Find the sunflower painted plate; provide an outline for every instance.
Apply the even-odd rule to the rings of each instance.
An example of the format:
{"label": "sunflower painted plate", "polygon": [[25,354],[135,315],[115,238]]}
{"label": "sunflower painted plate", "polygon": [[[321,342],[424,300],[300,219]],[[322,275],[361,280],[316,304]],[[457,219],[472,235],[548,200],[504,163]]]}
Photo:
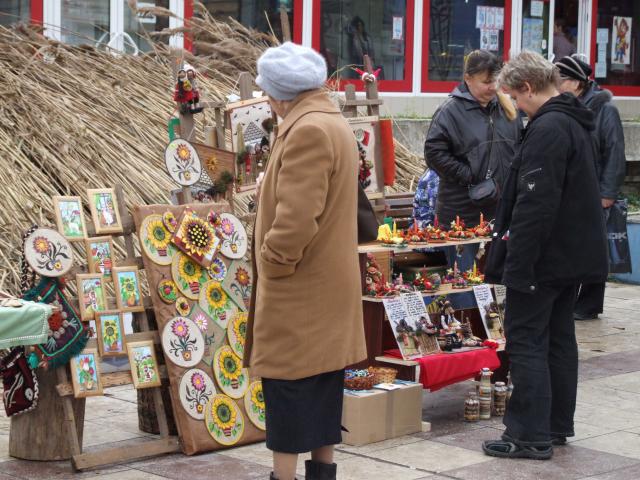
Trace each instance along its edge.
{"label": "sunflower painted plate", "polygon": [[67,273],[71,268],[73,264],[73,251],[70,242],[56,230],[45,228],[38,228],[25,239],[23,245],[25,258],[30,267],[37,273],[42,276],[49,277],[59,277]]}
{"label": "sunflower painted plate", "polygon": [[236,305],[243,311],[248,311],[252,292],[252,272],[251,265],[242,259],[241,261],[232,261],[227,274],[222,284],[224,289]]}
{"label": "sunflower painted plate", "polygon": [[179,389],[179,396],[182,406],[189,415],[197,420],[203,420],[205,417],[205,412],[207,404],[211,398],[217,394],[214,382],[206,372],[200,369],[190,369],[184,373],[181,379]]}
{"label": "sunflower painted plate", "polygon": [[208,367],[212,367],[213,365],[215,353],[225,342],[226,334],[225,330],[223,329],[196,304],[193,307],[189,317],[199,328],[204,338],[204,354],[202,360]]}
{"label": "sunflower painted plate", "polygon": [[165,356],[169,360],[173,363],[181,367],[192,367],[196,365],[201,361],[204,354],[204,337],[196,324],[188,318],[184,317],[173,317],[165,326],[163,330],[161,340]]}
{"label": "sunflower painted plate", "polygon": [[230,319],[234,316],[238,309],[231,300],[220,283],[213,280],[210,280],[202,286],[199,298],[199,306],[224,329],[226,329]]}
{"label": "sunflower painted plate", "polygon": [[229,346],[225,345],[217,349],[214,359],[214,363],[213,367],[216,380],[222,392],[231,397],[237,399],[241,398],[246,393],[249,383],[249,374],[247,369],[242,367],[242,360],[233,351]]}
{"label": "sunflower painted plate", "polygon": [[233,400],[226,395],[218,394],[213,397],[206,406],[205,417],[205,422],[207,430],[214,440],[220,444],[228,446],[236,444],[243,435],[245,422],[244,418],[241,411]]}
{"label": "sunflower painted plate", "polygon": [[265,406],[264,395],[263,393],[262,384],[260,380],[251,383],[244,397],[244,406],[248,417],[255,426],[262,431],[266,431]]}
{"label": "sunflower painted plate", "polygon": [[227,257],[233,259],[240,259],[244,257],[247,251],[248,245],[246,230],[239,219],[233,215],[228,213],[222,213],[220,216],[220,223],[217,230],[222,240],[221,249],[221,253]]}
{"label": "sunflower painted plate", "polygon": [[226,276],[227,272],[227,266],[221,258],[214,258],[213,261],[208,270],[210,277],[214,280],[219,282],[223,282]]}
{"label": "sunflower painted plate", "polygon": [[231,320],[228,324],[227,333],[229,343],[233,351],[241,358],[244,356],[244,348],[246,336],[247,322],[247,313],[242,312],[238,312]]}
{"label": "sunflower painted plate", "polygon": [[143,251],[150,260],[159,265],[170,265],[177,250],[176,246],[171,243],[172,234],[167,229],[163,222],[162,216],[157,214],[153,214],[146,217],[141,224],[139,232],[139,236]]}
{"label": "sunflower painted plate", "polygon": [[178,297],[178,292],[177,287],[174,281],[165,279],[159,282],[157,290],[158,290],[158,294],[161,300],[166,303],[169,304],[175,303]]}
{"label": "sunflower painted plate", "polygon": [[207,271],[192,259],[181,252],[177,252],[173,259],[171,266],[172,277],[181,293],[190,300],[198,300],[203,285],[207,282],[208,278]]}
{"label": "sunflower painted plate", "polygon": [[182,186],[190,186],[195,184],[199,181],[202,174],[202,166],[196,149],[188,141],[181,139],[175,139],[169,143],[165,150],[165,164],[167,171],[173,180],[178,184]]}

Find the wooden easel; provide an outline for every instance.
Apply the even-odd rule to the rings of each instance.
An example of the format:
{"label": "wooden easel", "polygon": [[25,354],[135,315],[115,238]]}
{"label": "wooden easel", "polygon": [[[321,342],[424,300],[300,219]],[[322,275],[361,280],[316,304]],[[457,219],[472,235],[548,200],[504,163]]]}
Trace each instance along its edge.
{"label": "wooden easel", "polygon": [[[77,422],[85,419],[77,419],[72,405],[73,389],[69,376],[67,365],[56,369],[58,384],[56,389],[62,400],[65,419],[66,433],[70,441],[71,463],[74,470],[82,470],[119,462],[131,461],[162,454],[181,451],[178,437],[169,435],[169,429],[160,387],[152,388],[154,404],[161,438],[130,446],[98,450],[90,453],[83,453],[77,429]],[[126,211],[122,186],[116,186],[115,190],[123,226],[123,233],[119,234],[124,238],[126,257],[124,261],[118,262],[123,266],[136,266],[140,269],[144,268],[142,258],[135,256],[135,252],[132,234],[136,231],[132,216]],[[152,340],[156,346],[161,346],[158,331],[151,331],[146,312],[133,313],[142,331],[126,336],[126,341]],[[105,388],[133,383],[131,371],[106,374],[100,377]],[[162,380],[168,381],[166,366],[159,367],[159,373]],[[143,298],[145,308],[152,308],[149,296]],[[88,236],[94,236],[93,226],[87,223]],[[87,347],[95,347],[97,340],[90,339]]]}
{"label": "wooden easel", "polygon": [[[379,97],[377,85],[377,82],[365,82],[365,99],[357,99],[355,85],[349,83],[345,88],[345,99],[342,104],[344,116],[350,118],[358,116],[358,107],[366,107],[367,111],[367,116],[379,116],[379,107],[383,102]],[[364,55],[365,70],[369,73],[373,73],[373,69],[371,61],[368,55]]]}

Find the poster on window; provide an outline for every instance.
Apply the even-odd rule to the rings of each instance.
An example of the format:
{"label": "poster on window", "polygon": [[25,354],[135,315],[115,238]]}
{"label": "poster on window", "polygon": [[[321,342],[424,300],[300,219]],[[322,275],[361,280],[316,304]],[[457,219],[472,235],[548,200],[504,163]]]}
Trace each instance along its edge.
{"label": "poster on window", "polygon": [[619,17],[615,16],[613,20],[612,39],[611,63],[616,64],[629,65],[631,57],[630,46],[632,19],[631,17]]}
{"label": "poster on window", "polygon": [[395,16],[393,18],[392,40],[403,40],[403,30],[404,18]]}
{"label": "poster on window", "polygon": [[480,30],[480,47],[478,47],[482,50],[489,50],[489,41],[490,31],[484,28]]}
{"label": "poster on window", "polygon": [[486,7],[482,6],[478,6],[476,9],[476,28],[481,29],[485,27],[486,23]]}
{"label": "poster on window", "polygon": [[544,19],[524,18],[522,28],[522,49],[536,52],[542,54],[542,48],[544,32]]}

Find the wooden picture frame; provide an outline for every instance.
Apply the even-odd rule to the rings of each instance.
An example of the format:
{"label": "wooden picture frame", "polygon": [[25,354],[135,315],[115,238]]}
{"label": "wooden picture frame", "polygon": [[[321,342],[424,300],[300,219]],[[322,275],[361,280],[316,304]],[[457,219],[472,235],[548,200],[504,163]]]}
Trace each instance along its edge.
{"label": "wooden picture frame", "polygon": [[137,389],[158,387],[161,386],[161,382],[157,358],[153,341],[147,340],[148,341],[127,342],[127,352],[129,360],[134,387]]}
{"label": "wooden picture frame", "polygon": [[[88,269],[90,273],[94,273],[101,274],[104,280],[108,282],[113,282],[112,271],[115,266],[114,255],[113,240],[111,236],[102,236],[100,237],[93,237],[85,239],[85,245]],[[95,255],[93,254],[94,245],[103,245],[108,243],[108,255],[100,256],[100,252],[98,249]]]}
{"label": "wooden picture frame", "polygon": [[87,193],[89,200],[89,205],[96,234],[117,233],[123,232],[122,220],[120,214],[118,201],[114,189],[109,188],[105,189],[87,189]]}
{"label": "wooden picture frame", "polygon": [[384,180],[382,158],[382,149],[380,139],[379,116],[368,116],[366,117],[355,117],[346,119],[353,131],[359,146],[363,148],[365,152],[367,161],[370,163],[370,175],[368,178],[369,185],[363,187],[363,188],[369,199],[383,198],[384,190]]}
{"label": "wooden picture frame", "polygon": [[[76,277],[79,307],[81,320],[85,321],[94,320],[96,312],[101,312],[108,309],[105,287],[105,283],[101,274],[77,274]],[[91,289],[87,288],[87,282],[95,282]]]}
{"label": "wooden picture frame", "polygon": [[94,348],[87,348],[71,359],[70,366],[74,396],[76,398],[85,398],[91,396],[99,396],[103,395],[103,387],[100,375],[99,360],[98,350]]}
{"label": "wooden picture frame", "polygon": [[130,266],[125,266],[121,267],[114,267],[112,271],[117,309],[123,312],[143,312],[145,308],[143,302],[140,285],[140,281],[138,267]]}
{"label": "wooden picture frame", "polygon": [[125,331],[124,326],[124,313],[117,310],[109,310],[101,312],[95,314],[95,324],[98,348],[101,357],[114,357],[127,355],[127,348]]}
{"label": "wooden picture frame", "polygon": [[81,197],[77,196],[52,196],[57,228],[60,233],[69,241],[82,241],[88,237],[87,232]]}

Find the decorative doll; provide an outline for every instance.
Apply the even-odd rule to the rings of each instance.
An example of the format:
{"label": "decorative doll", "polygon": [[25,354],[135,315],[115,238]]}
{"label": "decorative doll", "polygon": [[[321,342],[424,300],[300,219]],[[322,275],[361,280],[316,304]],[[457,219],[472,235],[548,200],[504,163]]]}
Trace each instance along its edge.
{"label": "decorative doll", "polygon": [[185,67],[187,79],[191,83],[192,98],[189,102],[189,110],[191,114],[199,113],[204,109],[200,105],[200,96],[196,77],[197,73],[193,66],[186,64]]}

